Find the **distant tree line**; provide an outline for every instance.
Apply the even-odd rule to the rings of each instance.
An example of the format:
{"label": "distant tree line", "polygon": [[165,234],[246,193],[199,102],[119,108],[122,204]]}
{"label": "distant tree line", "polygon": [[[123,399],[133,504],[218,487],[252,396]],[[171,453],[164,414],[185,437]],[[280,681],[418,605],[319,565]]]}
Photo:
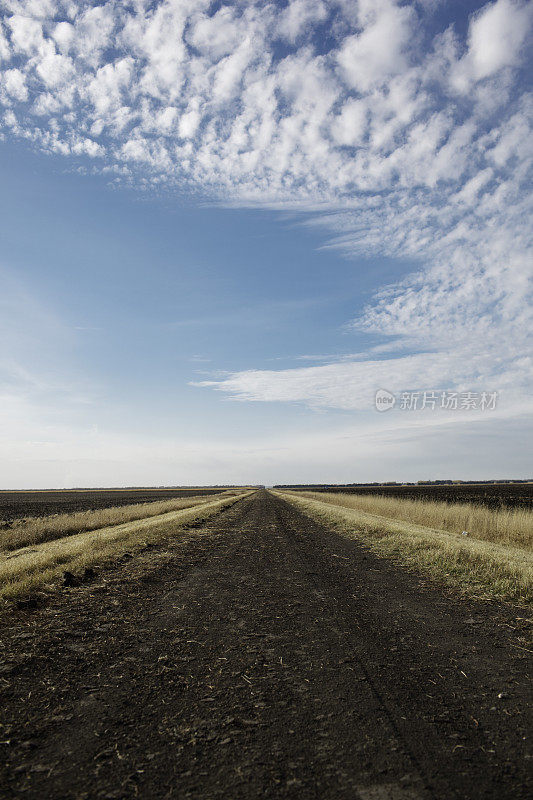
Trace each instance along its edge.
{"label": "distant tree line", "polygon": [[449,479],[443,480],[421,480],[414,482],[399,482],[395,481],[383,482],[356,483],[336,484],[284,484],[276,485],[272,488],[281,489],[288,489],[339,488],[393,486],[409,486],[456,485],[482,485],[505,484],[525,484],[533,482],[533,478],[528,479],[503,479],[481,480],[453,480]]}

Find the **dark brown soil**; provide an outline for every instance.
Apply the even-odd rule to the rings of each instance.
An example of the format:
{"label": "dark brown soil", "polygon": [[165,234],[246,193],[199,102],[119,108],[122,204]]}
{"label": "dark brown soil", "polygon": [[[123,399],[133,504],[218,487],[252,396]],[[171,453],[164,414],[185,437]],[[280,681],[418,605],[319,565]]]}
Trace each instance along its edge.
{"label": "dark brown soil", "polygon": [[47,516],[58,513],[66,513],[91,510],[178,498],[216,494],[224,490],[210,488],[194,489],[114,489],[68,490],[18,491],[0,491],[0,521],[10,521],[18,518],[40,516]]}
{"label": "dark brown soil", "polygon": [[207,527],[188,531],[173,542],[100,570],[92,583],[56,594],[41,610],[15,612],[3,622],[0,676],[2,712],[1,747],[4,766],[2,797],[64,800],[138,798],[245,799],[278,798],[373,800],[525,799],[532,796],[533,782],[527,757],[529,645],[524,641],[525,615],[519,609],[458,598],[367,552],[361,545],[324,529],[269,493],[259,492],[213,518]]}
{"label": "dark brown soil", "polygon": [[437,501],[451,503],[472,503],[494,509],[505,508],[516,508],[533,509],[533,483],[513,484],[432,485],[364,486],[313,486],[285,487],[299,490],[335,493],[362,494],[369,494],[415,500]]}

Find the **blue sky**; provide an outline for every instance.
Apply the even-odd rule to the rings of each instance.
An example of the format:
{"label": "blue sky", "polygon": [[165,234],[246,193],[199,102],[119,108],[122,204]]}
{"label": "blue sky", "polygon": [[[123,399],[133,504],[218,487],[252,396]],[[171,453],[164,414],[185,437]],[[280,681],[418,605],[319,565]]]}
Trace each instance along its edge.
{"label": "blue sky", "polygon": [[[289,3],[126,3],[0,1],[0,255],[2,351],[0,355],[0,486],[8,487],[392,480],[447,477],[478,478],[527,476],[532,468],[524,444],[530,432],[529,289],[531,254],[527,220],[532,155],[527,140],[532,105],[527,76],[532,4],[509,0],[486,3],[293,0]],[[498,392],[496,409],[401,411],[401,392]],[[374,394],[380,387],[395,393],[399,402],[385,415],[374,410]]]}

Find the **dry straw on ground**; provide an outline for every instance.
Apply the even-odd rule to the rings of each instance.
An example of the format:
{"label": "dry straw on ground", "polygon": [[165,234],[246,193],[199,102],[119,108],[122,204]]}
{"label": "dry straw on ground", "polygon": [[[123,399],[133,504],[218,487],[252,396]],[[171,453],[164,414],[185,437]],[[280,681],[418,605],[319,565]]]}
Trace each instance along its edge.
{"label": "dry straw on ground", "polygon": [[17,549],[24,546],[50,541],[70,535],[143,519],[204,504],[208,500],[216,500],[222,497],[233,496],[236,491],[226,491],[207,496],[203,495],[141,503],[39,517],[32,517],[21,520],[16,520],[0,529],[0,552]]}
{"label": "dry straw on ground", "polygon": [[425,527],[457,534],[464,531],[475,538],[502,544],[510,544],[522,547],[533,547],[533,512],[522,508],[494,510],[484,506],[470,503],[450,503],[435,501],[406,499],[381,495],[374,495],[334,493],[298,492],[299,496],[308,497],[341,507],[354,509],[371,514],[421,525]]}
{"label": "dry straw on ground", "polygon": [[39,587],[44,587],[57,581],[65,569],[76,573],[88,566],[100,563],[125,551],[132,552],[144,546],[184,532],[184,527],[192,523],[205,520],[234,503],[250,492],[220,496],[217,500],[203,498],[202,503],[189,503],[189,507],[94,530],[66,536],[24,547],[2,554],[0,562],[0,599],[8,599],[27,594]]}

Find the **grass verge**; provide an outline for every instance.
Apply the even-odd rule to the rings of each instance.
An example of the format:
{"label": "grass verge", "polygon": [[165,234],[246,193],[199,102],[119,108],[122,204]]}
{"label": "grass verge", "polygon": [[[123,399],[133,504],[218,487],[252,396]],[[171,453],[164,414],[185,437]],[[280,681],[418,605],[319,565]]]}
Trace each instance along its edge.
{"label": "grass verge", "polygon": [[528,548],[533,547],[533,511],[524,508],[510,509],[511,508],[493,509],[477,504],[469,503],[450,503],[423,499],[417,500],[380,495],[366,494],[298,492],[299,496],[307,497],[345,508],[351,508],[374,515],[414,523],[425,527],[457,534],[467,531],[469,536],[496,543]]}
{"label": "grass verge", "polygon": [[[393,558],[400,563],[416,569],[476,596],[529,604],[533,599],[533,554],[530,549],[513,544],[504,544],[433,528],[404,520],[366,512],[349,505],[343,505],[341,495],[332,495],[335,502],[321,493],[316,498],[310,493],[274,492],[279,496],[290,502],[304,513],[345,536],[358,539],[379,555]],[[351,500],[353,496],[344,496]]]}
{"label": "grass verge", "polygon": [[225,491],[207,497],[203,495],[119,506],[39,517],[31,517],[15,521],[8,525],[4,522],[4,528],[0,530],[0,552],[14,550],[26,546],[54,540],[70,535],[161,515],[172,511],[176,511],[201,505],[206,502],[236,495],[240,491]]}
{"label": "grass verge", "polygon": [[35,589],[49,586],[59,579],[65,570],[75,573],[87,566],[93,565],[127,551],[132,552],[150,544],[172,536],[189,524],[203,521],[248,496],[251,492],[243,492],[237,496],[233,495],[214,500],[210,499],[192,507],[167,512],[159,515],[71,535],[18,549],[4,556],[0,566],[0,600],[7,600],[31,593]]}

